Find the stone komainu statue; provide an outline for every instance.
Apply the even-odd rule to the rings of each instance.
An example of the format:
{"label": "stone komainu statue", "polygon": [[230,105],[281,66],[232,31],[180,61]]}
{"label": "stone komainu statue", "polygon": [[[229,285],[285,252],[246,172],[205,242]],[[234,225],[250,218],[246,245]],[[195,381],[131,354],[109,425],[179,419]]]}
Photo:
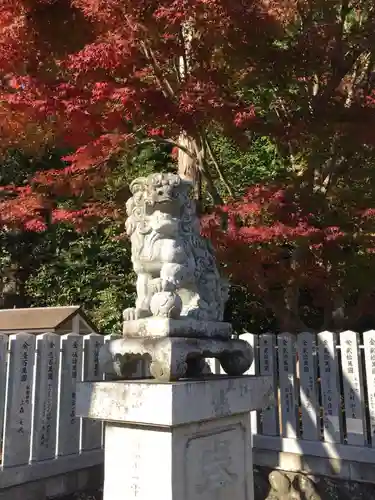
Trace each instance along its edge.
{"label": "stone komainu statue", "polygon": [[252,360],[251,347],[244,341],[232,337],[232,325],[223,321],[224,308],[228,295],[228,283],[220,278],[211,243],[200,235],[199,224],[194,201],[190,197],[191,184],[173,173],[160,173],[137,179],[131,185],[132,196],[127,203],[127,213],[126,230],[131,240],[133,265],[137,276],[137,297],[135,307],[126,309],[123,314],[123,338],[110,341],[101,349],[100,360],[104,372],[125,378],[133,377],[140,360],[147,362],[150,374],[158,380],[176,380],[183,377],[201,376],[206,368],[205,358],[217,358],[227,375],[241,375],[250,367]]}
{"label": "stone komainu statue", "polygon": [[175,174],[165,173],[137,179],[129,186],[133,195],[128,201],[126,229],[132,245],[132,261],[137,277],[137,300],[135,309],[127,309],[124,313],[124,320],[131,320],[152,316],[168,316],[176,319],[180,316],[209,321],[222,321],[225,303],[228,298],[228,283],[220,277],[211,243],[200,235],[199,223],[194,202],[189,195],[192,185]]}

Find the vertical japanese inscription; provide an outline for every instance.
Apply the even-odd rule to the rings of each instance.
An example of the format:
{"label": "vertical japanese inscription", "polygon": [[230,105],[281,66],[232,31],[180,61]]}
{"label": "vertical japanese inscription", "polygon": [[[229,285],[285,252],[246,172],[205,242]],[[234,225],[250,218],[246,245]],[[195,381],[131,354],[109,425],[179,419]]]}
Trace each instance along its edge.
{"label": "vertical japanese inscription", "polygon": [[371,330],[363,333],[364,352],[365,358],[366,381],[367,385],[369,410],[370,422],[371,446],[375,449],[375,330]]}
{"label": "vertical japanese inscription", "polygon": [[361,446],[366,443],[365,434],[366,436],[363,399],[363,387],[362,372],[360,369],[360,360],[358,342],[358,333],[351,331],[345,331],[340,333],[343,382],[344,398],[345,405],[347,440],[348,444]]}
{"label": "vertical japanese inscription", "polygon": [[[84,381],[99,381],[104,378],[99,366],[99,352],[104,342],[104,336],[97,334],[90,334],[84,337],[83,372]],[[102,422],[83,418],[82,421],[80,448],[82,451],[96,449],[101,447],[102,439]]]}
{"label": "vertical japanese inscription", "polygon": [[318,334],[318,348],[320,372],[320,377],[323,411],[323,424],[324,440],[330,442],[342,442],[342,427],[341,423],[342,415],[340,405],[340,388],[338,376],[338,365],[336,347],[336,334],[326,331]]}
{"label": "vertical japanese inscription", "polygon": [[286,333],[278,335],[278,346],[279,366],[280,388],[281,417],[282,427],[282,433],[283,437],[288,437],[293,438],[297,436],[299,431],[297,422],[297,404],[296,397],[295,374],[295,368],[296,362],[294,340],[292,335]]}
{"label": "vertical japanese inscription", "polygon": [[279,432],[278,405],[277,388],[276,361],[277,354],[276,347],[276,340],[274,334],[267,333],[259,336],[259,366],[260,364],[259,374],[262,375],[271,376],[272,384],[272,388],[275,404],[272,404],[270,407],[263,410],[261,420],[262,434],[267,435],[272,435],[277,436]]}
{"label": "vertical japanese inscription", "polygon": [[304,439],[312,440],[316,440],[320,439],[320,430],[318,409],[317,386],[316,340],[315,334],[306,332],[298,334],[297,341],[297,346],[299,358],[300,395],[301,401],[302,432]]}
{"label": "vertical japanese inscription", "polygon": [[141,451],[140,442],[137,440],[133,449],[133,455],[132,466],[130,471],[130,491],[132,492],[132,496],[135,498],[139,497],[141,492],[141,479],[140,477],[141,471],[139,470],[141,461]]}
{"label": "vertical japanese inscription", "polygon": [[30,457],[31,433],[32,397],[33,374],[34,370],[35,342],[35,336],[24,333],[13,335],[10,336],[10,351],[9,362],[7,372],[7,378],[6,411],[4,433],[3,458],[2,462],[4,467],[27,464]]}
{"label": "vertical japanese inscription", "polygon": [[58,373],[58,365],[60,345],[58,336],[51,333],[37,336],[37,354],[35,384],[36,389],[35,394],[33,431],[32,454],[32,459],[38,461],[54,458],[56,446],[56,429],[57,407]]}
{"label": "vertical japanese inscription", "polygon": [[82,336],[74,334],[69,334],[61,337],[60,372],[60,381],[58,409],[58,426],[57,451],[58,455],[66,455],[78,453],[80,446],[80,421],[76,414],[76,383],[82,380],[82,358],[83,340]]}

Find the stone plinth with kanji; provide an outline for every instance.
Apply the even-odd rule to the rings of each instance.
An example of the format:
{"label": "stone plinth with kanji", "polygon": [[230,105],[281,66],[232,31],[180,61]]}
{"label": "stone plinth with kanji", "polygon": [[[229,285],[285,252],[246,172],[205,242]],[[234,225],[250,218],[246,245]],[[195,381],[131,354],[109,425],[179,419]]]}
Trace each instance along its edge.
{"label": "stone plinth with kanji", "polygon": [[250,417],[249,412],[267,406],[270,402],[271,381],[269,377],[244,376],[240,377],[212,376],[201,380],[188,380],[171,383],[161,383],[154,380],[133,381],[89,382],[78,384],[77,405],[77,415],[105,421],[105,467],[104,500],[148,500],[152,499],[175,500],[253,500],[253,480]]}

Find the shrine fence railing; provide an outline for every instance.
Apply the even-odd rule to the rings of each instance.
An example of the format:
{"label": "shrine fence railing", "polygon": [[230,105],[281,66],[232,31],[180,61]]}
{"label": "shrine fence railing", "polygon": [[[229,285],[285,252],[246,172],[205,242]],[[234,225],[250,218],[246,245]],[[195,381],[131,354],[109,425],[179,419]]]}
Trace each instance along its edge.
{"label": "shrine fence railing", "polygon": [[[59,481],[51,482],[51,492],[56,494],[69,493],[66,478],[76,471],[87,471],[103,463],[102,436],[102,423],[76,417],[76,382],[82,380],[103,380],[103,375],[99,369],[98,356],[100,347],[112,337],[93,334],[84,336],[73,333],[61,336],[51,333],[37,335],[24,332],[11,335],[0,334],[0,494],[10,488],[60,477]],[[39,498],[50,495],[48,489],[42,489]],[[79,487],[76,477],[74,481],[70,481],[71,488]],[[78,483],[83,483],[78,476]]]}
{"label": "shrine fence railing", "polygon": [[327,331],[316,334],[307,332],[296,335],[285,333],[277,335],[271,333],[259,335],[248,333],[240,337],[252,344],[256,360],[250,370],[250,374],[271,375],[273,382],[273,390],[276,404],[252,415],[254,463],[291,471],[301,471],[362,481],[375,482],[375,331],[370,330],[360,334],[353,331],[345,331],[337,334]]}
{"label": "shrine fence railing", "polygon": [[[366,481],[375,482],[375,331],[360,333],[348,331],[337,334],[331,332],[292,334],[245,334],[241,337],[253,346],[255,360],[248,374],[272,376],[275,404],[262,411],[252,413],[254,463],[258,465]],[[112,337],[93,334],[83,336],[72,334],[61,336],[51,333],[39,335],[21,333],[13,335],[0,335],[0,440],[1,446],[0,491],[16,486],[94,467],[103,463],[102,423],[75,417],[76,382],[80,380],[104,380],[98,364],[99,348]],[[213,373],[220,373],[218,362],[210,362]]]}

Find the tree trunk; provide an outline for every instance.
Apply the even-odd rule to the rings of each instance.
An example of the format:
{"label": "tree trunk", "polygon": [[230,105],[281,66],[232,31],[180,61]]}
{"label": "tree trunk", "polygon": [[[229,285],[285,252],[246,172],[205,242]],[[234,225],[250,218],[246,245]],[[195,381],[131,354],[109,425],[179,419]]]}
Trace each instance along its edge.
{"label": "tree trunk", "polygon": [[[206,142],[197,129],[197,133],[195,137],[189,136],[186,132],[182,132],[178,139],[178,143],[183,147],[178,150],[178,174],[184,179],[191,181],[194,186],[194,194],[197,201],[197,208],[199,213],[202,199],[202,181],[206,181],[207,189],[215,205],[221,205],[223,201],[207,167],[206,154]],[[195,34],[194,27],[194,20],[185,22],[181,30],[180,35],[183,43],[184,53],[179,59],[179,73],[178,77],[180,82],[184,82],[189,77],[191,58],[191,44]]]}
{"label": "tree trunk", "polygon": [[202,173],[199,167],[198,161],[196,158],[198,148],[195,140],[184,133],[179,136],[179,142],[185,149],[191,153],[191,156],[182,149],[178,149],[178,173],[180,177],[193,183],[194,200],[196,200],[197,212],[200,213],[202,208],[202,192]]}
{"label": "tree trunk", "polygon": [[[205,156],[205,150],[200,141],[184,133],[179,136],[179,144],[185,149],[179,149],[178,154],[178,174],[184,179],[191,181],[194,186],[194,196],[197,201],[197,207],[199,212],[202,199],[202,182],[205,181],[209,195],[211,196],[212,200],[215,205],[222,205],[223,201],[207,167]],[[187,150],[191,155],[184,151]]]}
{"label": "tree trunk", "polygon": [[199,170],[199,166],[196,158],[197,146],[196,141],[184,133],[179,136],[179,142],[187,151],[191,152],[192,157],[188,155],[183,149],[179,149],[178,154],[178,173],[182,178],[190,181],[194,184],[198,184],[201,173]]}

